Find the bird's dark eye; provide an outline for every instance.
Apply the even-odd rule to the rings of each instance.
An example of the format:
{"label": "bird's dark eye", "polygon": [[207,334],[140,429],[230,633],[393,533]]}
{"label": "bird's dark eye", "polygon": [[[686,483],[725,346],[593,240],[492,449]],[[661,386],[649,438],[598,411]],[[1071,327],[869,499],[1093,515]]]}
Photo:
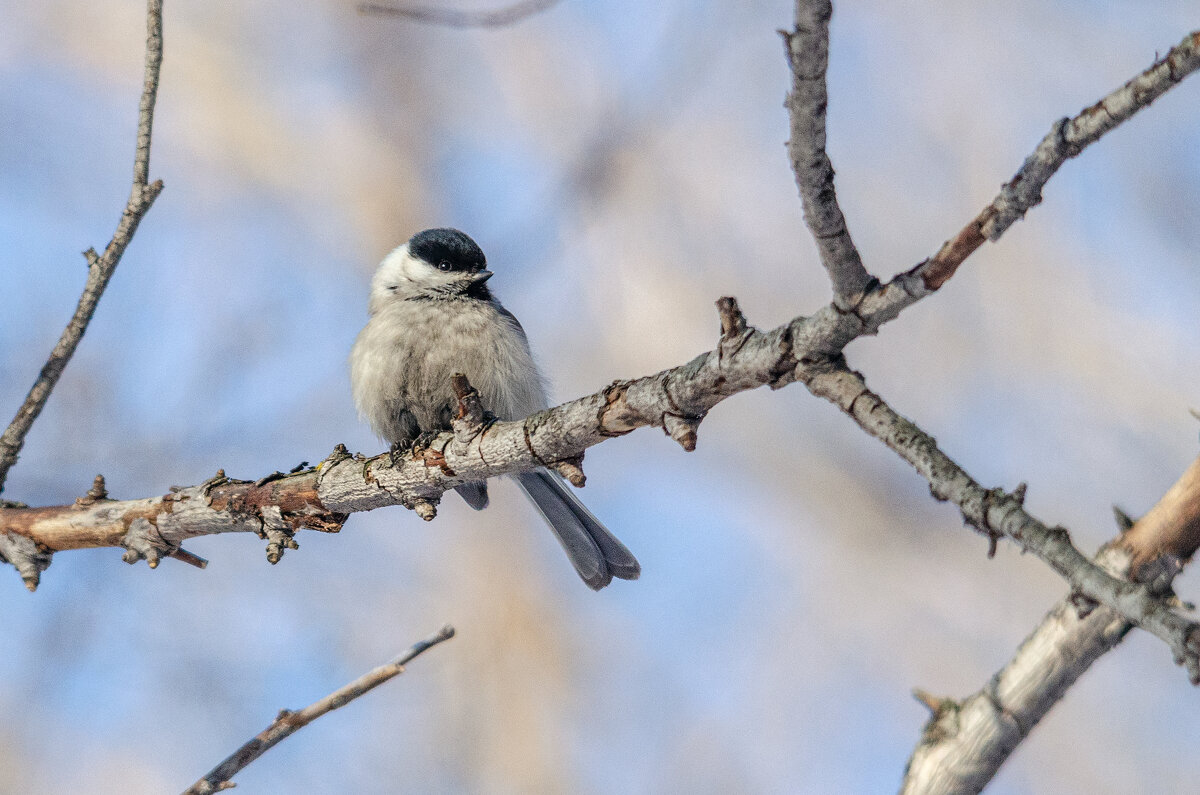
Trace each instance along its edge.
{"label": "bird's dark eye", "polygon": [[451,262],[443,260],[438,263],[437,267],[440,271],[447,272],[453,270],[453,266]]}

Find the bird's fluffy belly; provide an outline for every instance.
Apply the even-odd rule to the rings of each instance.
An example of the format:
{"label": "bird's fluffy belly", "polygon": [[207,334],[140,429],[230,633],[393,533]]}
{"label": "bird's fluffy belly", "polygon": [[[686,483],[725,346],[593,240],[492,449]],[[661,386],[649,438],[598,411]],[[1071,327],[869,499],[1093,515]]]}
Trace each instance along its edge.
{"label": "bird's fluffy belly", "polygon": [[519,419],[545,406],[543,391],[523,334],[489,302],[476,300],[398,300],[375,313],[359,335],[351,354],[352,383],[359,412],[382,438],[390,442],[406,443],[419,431],[446,428],[456,403],[450,381],[452,374],[462,371],[479,392],[484,408],[502,419]]}

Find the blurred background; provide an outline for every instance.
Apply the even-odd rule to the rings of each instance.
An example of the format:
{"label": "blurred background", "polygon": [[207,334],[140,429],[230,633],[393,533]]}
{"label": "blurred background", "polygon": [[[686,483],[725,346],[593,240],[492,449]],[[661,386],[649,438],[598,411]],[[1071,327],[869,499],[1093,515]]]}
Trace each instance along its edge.
{"label": "blurred background", "polygon": [[[893,792],[927,715],[909,688],[961,697],[981,687],[1065,590],[1057,575],[1003,544],[997,556],[892,453],[799,386],[741,395],[720,405],[704,423],[693,455],[651,429],[589,451],[586,502],[641,558],[643,579],[589,592],[537,516],[507,483],[483,514],[449,498],[432,525],[399,508],[353,516],[337,537],[308,532],[275,568],[253,535],[203,538],[189,545],[210,568],[124,566],[113,549],[59,554],[32,596],[10,568],[0,571],[0,792],[156,793],[181,790],[286,708],[300,708],[450,621],[460,635],[414,663],[404,677],[308,727],[236,777],[245,792]],[[776,29],[791,25],[789,1],[567,1],[511,29],[463,32],[356,14],[354,2],[169,2],[151,174],[167,184],[126,255],[87,335],[10,476],[5,496],[35,504],[67,504],[103,472],[114,498],[143,497],[204,480],[218,468],[247,479],[324,457],[338,441],[371,455],[384,449],[354,414],[345,366],[377,261],[418,229],[446,225],[466,229],[488,253],[497,293],[522,321],[560,401],[688,360],[717,341],[716,297],[736,294],[752,323],[767,328],[826,303],[829,289],[806,231],[785,153],[787,70]],[[987,486],[1029,482],[1028,508],[1091,552],[1116,532],[1109,505],[1144,513],[1197,454],[1200,328],[1200,78],[1196,76],[1062,169],[1031,216],[975,255],[943,291],[847,351],[852,365]],[[870,269],[884,277],[928,257],[994,196],[1057,118],[1075,113],[1144,68],[1197,24],[1192,1],[923,3],[871,0],[836,6],[830,73],[829,146],[848,223]],[[141,1],[7,3],[0,35],[0,403],[7,422],[74,308],[86,272],[81,250],[107,243],[128,194],[145,35]],[[1137,633],[1082,680],[1001,771],[992,792],[1194,792],[1199,698],[1162,643]],[[1199,579],[1189,571],[1177,587],[1194,600]]]}

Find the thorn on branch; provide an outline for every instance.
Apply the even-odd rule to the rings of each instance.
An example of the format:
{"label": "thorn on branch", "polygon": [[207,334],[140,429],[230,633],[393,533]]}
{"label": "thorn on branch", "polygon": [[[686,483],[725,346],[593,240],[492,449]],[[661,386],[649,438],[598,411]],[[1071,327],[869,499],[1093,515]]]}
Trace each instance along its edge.
{"label": "thorn on branch", "polygon": [[1112,505],[1112,509],[1115,520],[1122,535],[1132,528],[1136,521],[1129,516],[1123,509],[1116,505]]}
{"label": "thorn on branch", "polygon": [[202,570],[206,568],[209,561],[180,547],[170,553],[169,557],[179,560]]}
{"label": "thorn on branch", "polygon": [[286,474],[278,470],[253,482],[254,487],[258,488],[270,482],[284,478]]}
{"label": "thorn on branch", "polygon": [[86,506],[91,505],[99,501],[103,501],[108,499],[108,493],[103,475],[98,474],[94,479],[93,484],[84,496],[76,498],[75,505],[80,506]]}
{"label": "thorn on branch", "polygon": [[264,536],[268,543],[266,549],[266,555],[268,562],[272,565],[277,564],[282,558],[286,549],[299,550],[299,545],[291,534],[278,528],[264,528]]}
{"label": "thorn on branch", "polygon": [[684,451],[691,452],[695,450],[697,442],[697,432],[699,423],[702,418],[684,417],[669,413],[664,413],[662,421],[664,432],[683,447]]}
{"label": "thorn on branch", "polygon": [[1099,605],[1096,601],[1077,591],[1071,593],[1067,600],[1076,610],[1077,618],[1081,620],[1085,619]]}
{"label": "thorn on branch", "polygon": [[100,263],[98,254],[93,247],[90,247],[82,253],[88,264],[89,268],[94,268],[99,267]]}
{"label": "thorn on branch", "polygon": [[1026,495],[1028,486],[1027,482],[1020,482],[1012,494],[1013,499],[1020,505],[1024,505]]}
{"label": "thorn on branch", "polygon": [[93,501],[107,499],[108,495],[105,480],[102,474],[97,474],[94,479],[92,487],[87,493],[87,497],[91,498]]}
{"label": "thorn on branch", "polygon": [[953,699],[937,697],[922,689],[914,687],[911,692],[914,698],[930,712],[933,719],[939,718],[943,713],[949,709],[955,708],[959,705]]}
{"label": "thorn on branch", "polygon": [[324,471],[336,464],[351,457],[347,447],[344,443],[338,443],[333,450],[318,466],[318,470]]}
{"label": "thorn on branch", "polygon": [[717,300],[716,305],[720,314],[722,339],[731,339],[740,335],[747,329],[746,319],[741,311],[736,298],[731,296],[726,296]]}
{"label": "thorn on branch", "polygon": [[162,557],[169,556],[176,548],[162,539],[155,524],[145,517],[139,517],[132,520],[121,543],[125,550],[122,556],[123,561],[131,565],[140,560],[145,560],[151,569],[157,568]]}
{"label": "thorn on branch", "polygon": [[1194,602],[1186,601],[1181,599],[1175,594],[1171,594],[1164,600],[1169,607],[1187,612],[1193,612],[1197,609]]}
{"label": "thorn on branch", "polygon": [[215,487],[228,483],[229,479],[226,475],[225,470],[222,468],[217,470],[214,476],[200,484],[201,493],[207,497]]}
{"label": "thorn on branch", "polygon": [[294,530],[283,517],[281,509],[275,505],[270,505],[263,508],[260,514],[262,526],[259,532],[260,537],[267,541],[266,554],[268,562],[272,565],[277,564],[282,558],[286,549],[298,550],[299,546],[294,537]]}
{"label": "thorn on branch", "polygon": [[413,501],[412,508],[423,521],[432,521],[436,516],[436,506],[434,502],[422,498],[418,498]]}
{"label": "thorn on branch", "polygon": [[721,326],[721,334],[718,349],[718,364],[722,363],[737,354],[753,334],[753,329],[748,326],[745,317],[741,311],[736,298],[727,296],[717,300],[716,305],[719,311]]}
{"label": "thorn on branch", "polygon": [[466,375],[461,373],[455,373],[450,380],[457,399],[457,411],[452,423],[455,440],[461,445],[466,445],[476,438],[486,428],[488,419],[481,403],[478,391],[471,386]]}
{"label": "thorn on branch", "polygon": [[548,467],[562,476],[576,488],[583,488],[586,483],[586,476],[582,469],[583,455],[552,463]]}
{"label": "thorn on branch", "polygon": [[53,553],[25,536],[13,533],[0,533],[0,561],[9,563],[15,568],[29,591],[34,593],[40,582],[40,575],[51,563]]}

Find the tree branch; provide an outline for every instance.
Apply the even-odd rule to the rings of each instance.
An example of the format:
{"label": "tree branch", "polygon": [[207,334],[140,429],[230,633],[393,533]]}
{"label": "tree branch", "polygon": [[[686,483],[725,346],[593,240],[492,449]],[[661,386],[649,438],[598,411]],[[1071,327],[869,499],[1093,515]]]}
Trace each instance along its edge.
{"label": "tree branch", "polygon": [[1075,157],[1088,146],[1158,98],[1189,74],[1200,68],[1200,29],[1189,34],[1162,59],[1074,117],[1058,120],[1010,181],[1004,185],[996,199],[941,248],[936,255],[914,269],[930,290],[936,290],[952,276],[960,264],[986,240],[996,241],[1015,222],[1042,200],[1041,191],[1046,183],[1068,159]]}
{"label": "tree branch", "polygon": [[162,0],[150,0],[147,4],[147,33],[143,89],[140,100],[136,150],[131,193],[114,234],[101,256],[91,249],[83,253],[88,263],[88,276],[76,309],[23,403],[0,439],[0,491],[2,491],[9,469],[15,464],[28,432],[41,412],[78,345],[95,312],[97,305],[137,227],[164,186],[160,180],[147,185],[154,109],[162,57]]}
{"label": "tree branch", "polygon": [[242,746],[184,792],[183,795],[207,795],[235,786],[230,779],[274,746],[314,720],[346,704],[405,671],[405,665],[428,649],[454,636],[456,630],[448,624],[436,633],[415,644],[401,655],[389,662],[376,668],[301,710],[294,712],[284,709],[269,726]]}
{"label": "tree branch", "polygon": [[834,185],[834,170],[826,151],[826,111],[828,100],[826,81],[829,47],[829,24],[832,13],[831,0],[797,0],[795,10],[795,27],[792,32],[780,31],[794,82],[786,103],[789,112],[791,132],[788,149],[803,208],[804,218],[817,244],[822,264],[827,271],[833,286],[834,302],[840,309],[851,310],[875,282],[864,266],[859,253],[851,238],[838,202]]}
{"label": "tree branch", "polygon": [[1071,585],[1074,604],[1081,610],[1090,610],[1098,603],[1108,607],[1133,624],[1161,638],[1171,650],[1177,663],[1185,665],[1192,684],[1200,684],[1200,625],[1172,611],[1160,594],[1143,584],[1118,579],[1090,561],[1073,546],[1064,527],[1048,527],[1023,510],[1024,488],[1010,494],[1000,489],[985,489],[936,446],[936,441],[910,421],[896,413],[884,400],[868,389],[861,375],[846,368],[840,359],[808,365],[802,377],[812,393],[837,405],[866,431],[897,453],[929,482],[931,494],[940,501],[950,501],[960,509],[966,523],[990,538],[1007,537],[1045,562]]}
{"label": "tree branch", "polygon": [[496,28],[514,25],[557,4],[561,0],[523,0],[508,6],[493,10],[476,11],[458,10],[424,6],[395,6],[373,3],[363,3],[358,6],[359,14],[401,17],[422,23],[458,28]]}
{"label": "tree branch", "polygon": [[953,276],[959,265],[987,239],[994,241],[1028,210],[1040,202],[1041,189],[1066,159],[1074,156],[1200,68],[1200,34],[1200,29],[1189,34],[1163,58],[1121,87],[1071,119],[1060,120],[995,199],[932,257],[899,274],[881,288],[869,291],[855,312],[865,323],[864,334],[875,333],[881,325],[897,317],[904,309],[934,292]]}
{"label": "tree branch", "polygon": [[[1012,659],[980,690],[960,703],[946,698],[938,702],[907,767],[901,792],[915,794],[978,792],[994,777],[1001,765],[1082,674],[1124,639],[1132,625],[1106,606],[1081,614],[1077,601],[1067,598],[1058,603],[1021,645]],[[1148,550],[1165,550],[1141,564],[1142,572],[1153,572],[1150,581],[1156,592],[1169,593],[1170,583],[1200,544],[1200,457],[1149,512],[1101,550],[1093,561],[1116,577],[1129,577]]]}

